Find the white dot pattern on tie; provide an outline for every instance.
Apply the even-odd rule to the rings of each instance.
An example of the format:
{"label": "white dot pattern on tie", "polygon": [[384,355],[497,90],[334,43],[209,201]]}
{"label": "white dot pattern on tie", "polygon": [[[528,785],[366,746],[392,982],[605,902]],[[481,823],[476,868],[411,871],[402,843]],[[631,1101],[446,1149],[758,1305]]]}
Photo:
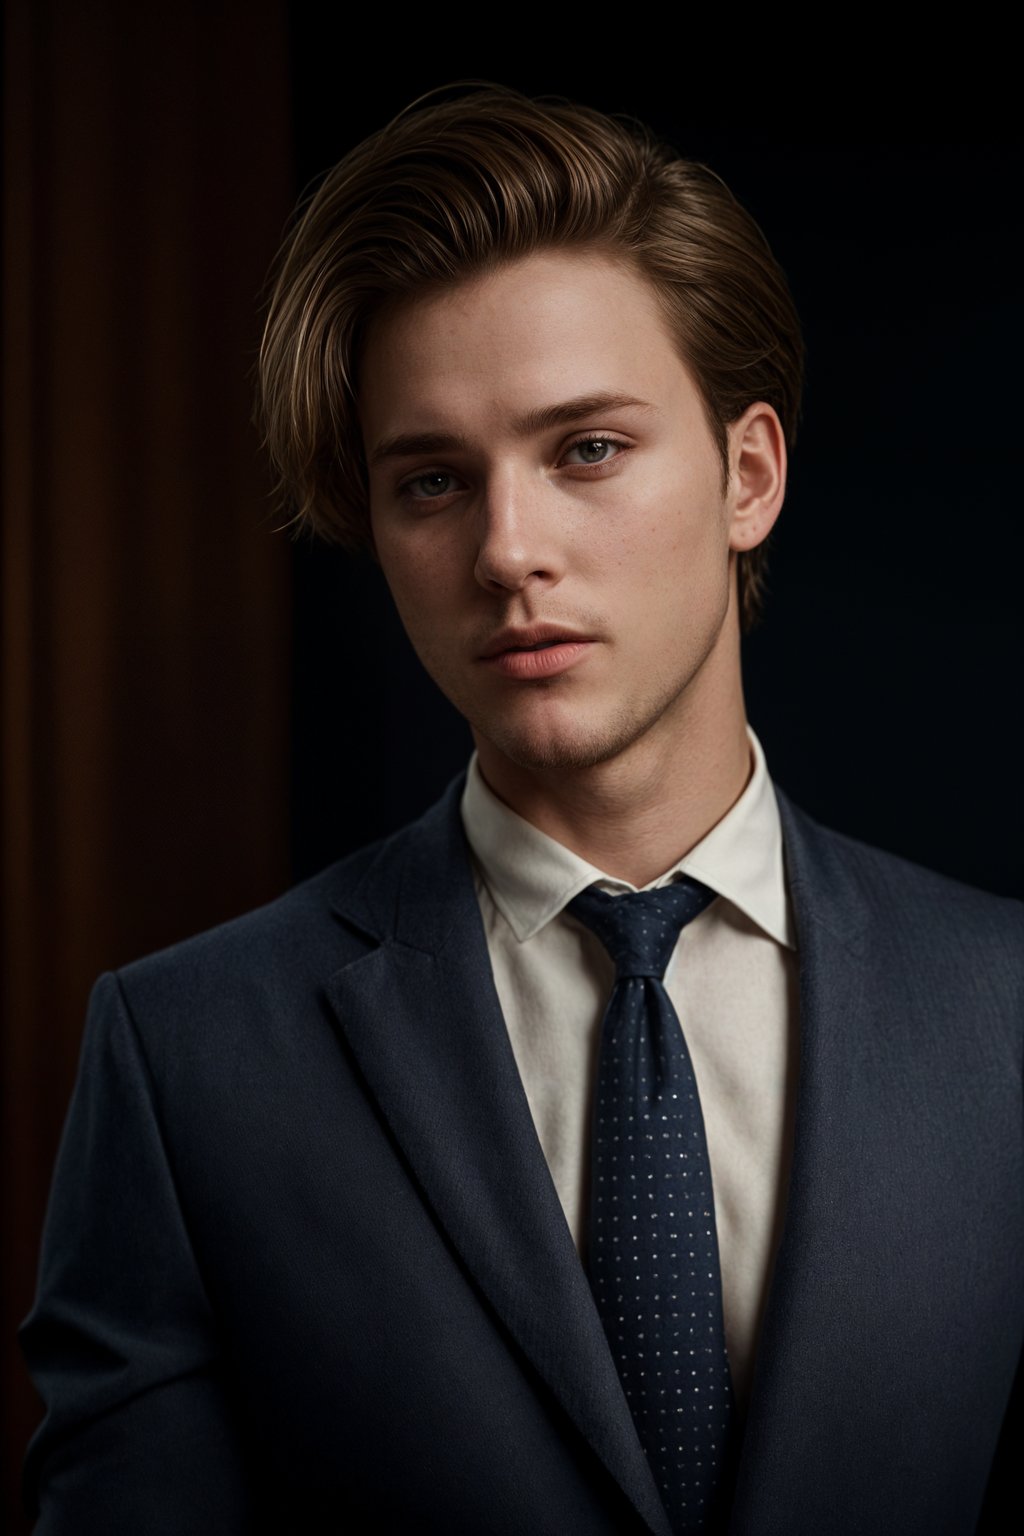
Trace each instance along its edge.
{"label": "white dot pattern on tie", "polygon": [[714,1516],[733,1417],[733,1393],[724,1337],[721,1286],[710,1166],[697,1086],[681,1026],[662,981],[681,928],[715,899],[713,890],[684,876],[679,882],[656,890],[615,897],[592,887],[569,903],[569,910],[599,937],[616,964],[616,980],[602,1030],[593,1130],[590,1259],[591,1283],[628,1402],[675,1532],[707,1530]]}

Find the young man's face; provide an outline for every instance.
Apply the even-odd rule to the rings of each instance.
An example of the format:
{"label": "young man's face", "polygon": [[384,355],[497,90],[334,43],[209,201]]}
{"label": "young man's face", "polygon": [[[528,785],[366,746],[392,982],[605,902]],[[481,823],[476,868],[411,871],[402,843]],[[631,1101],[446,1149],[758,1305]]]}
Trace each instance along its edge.
{"label": "young man's face", "polygon": [[370,480],[372,530],[380,562],[409,635],[425,667],[474,730],[485,771],[497,754],[524,769],[553,770],[594,765],[685,727],[716,649],[728,644],[735,664],[739,626],[725,624],[730,599],[729,554],[737,497],[722,487],[722,465],[696,389],[646,282],[625,267],[595,254],[548,251],[398,308],[370,327],[361,370],[360,403]]}

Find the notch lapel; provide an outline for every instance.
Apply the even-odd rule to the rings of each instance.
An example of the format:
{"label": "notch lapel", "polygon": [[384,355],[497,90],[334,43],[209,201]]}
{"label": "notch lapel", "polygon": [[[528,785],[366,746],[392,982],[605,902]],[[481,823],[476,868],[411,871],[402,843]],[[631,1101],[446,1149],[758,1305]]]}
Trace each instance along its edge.
{"label": "notch lapel", "polygon": [[[834,1421],[835,1402],[846,1386],[829,1374],[830,1343],[850,1327],[836,1273],[842,1250],[842,1214],[856,1172],[847,1155],[857,1136],[856,1064],[867,1034],[866,907],[834,835],[818,825],[775,787],[782,820],[784,855],[798,938],[800,1041],[794,1142],[784,1224],[766,1301],[730,1528],[731,1536],[784,1536],[804,1528],[799,1519],[801,1485],[809,1475],[819,1484],[828,1481],[829,1469],[821,1464],[821,1427]],[[830,1440],[836,1457],[848,1455],[849,1439]]]}
{"label": "notch lapel", "polygon": [[335,973],[327,987],[332,1007],[363,1074],[440,1224],[500,1319],[656,1536],[672,1534],[632,1419],[596,1308],[540,1145],[498,1001],[459,813],[460,778],[428,816],[386,844],[357,892],[336,907],[343,919],[379,941],[378,946]]}

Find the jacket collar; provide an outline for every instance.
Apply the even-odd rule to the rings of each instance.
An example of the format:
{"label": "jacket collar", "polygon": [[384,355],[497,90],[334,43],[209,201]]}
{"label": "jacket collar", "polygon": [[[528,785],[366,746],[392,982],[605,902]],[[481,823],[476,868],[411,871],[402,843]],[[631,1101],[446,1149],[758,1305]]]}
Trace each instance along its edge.
{"label": "jacket collar", "polygon": [[395,942],[432,955],[443,951],[454,932],[460,931],[471,914],[475,899],[466,845],[458,810],[465,779],[464,772],[452,781],[439,801],[417,820],[384,841],[356,884],[340,880],[330,902],[333,910],[342,920],[378,943]]}
{"label": "jacket collar", "polygon": [[[459,811],[467,777],[462,773],[453,780],[439,801],[415,822],[388,838],[354,889],[340,883],[331,904],[336,913],[348,923],[378,942],[392,940],[429,953],[439,953],[469,918],[475,903],[468,849]],[[868,916],[864,897],[841,850],[847,839],[821,826],[774,785],[782,826],[786,877],[794,909],[798,937],[811,924],[819,925],[856,955]]]}
{"label": "jacket collar", "polygon": [[776,784],[775,791],[782,823],[785,869],[797,930],[797,947],[801,948],[800,939],[814,926],[820,927],[854,956],[862,954],[864,935],[870,917],[864,893],[854,874],[854,861],[849,855],[859,846],[853,840],[822,826],[792,802]]}

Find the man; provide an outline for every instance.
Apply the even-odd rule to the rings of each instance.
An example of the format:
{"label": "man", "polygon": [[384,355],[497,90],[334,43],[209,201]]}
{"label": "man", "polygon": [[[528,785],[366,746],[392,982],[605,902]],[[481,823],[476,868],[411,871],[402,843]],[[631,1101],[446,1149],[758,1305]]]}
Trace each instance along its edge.
{"label": "man", "polygon": [[271,305],[260,371],[269,444],[299,515],[327,534],[370,542],[422,663],[473,727],[470,770],[421,821],[330,869],[271,906],[99,982],[51,1204],[39,1297],[23,1339],[49,1413],[29,1456],[44,1531],[736,1532],[972,1532],[978,1527],[1021,1346],[1021,909],[819,827],[775,788],[743,707],[739,639],[760,605],[764,543],[781,509],[800,388],[801,344],[786,285],[756,227],[712,175],[598,113],[491,90],[422,106],[359,147],[327,178],[288,241]]}

